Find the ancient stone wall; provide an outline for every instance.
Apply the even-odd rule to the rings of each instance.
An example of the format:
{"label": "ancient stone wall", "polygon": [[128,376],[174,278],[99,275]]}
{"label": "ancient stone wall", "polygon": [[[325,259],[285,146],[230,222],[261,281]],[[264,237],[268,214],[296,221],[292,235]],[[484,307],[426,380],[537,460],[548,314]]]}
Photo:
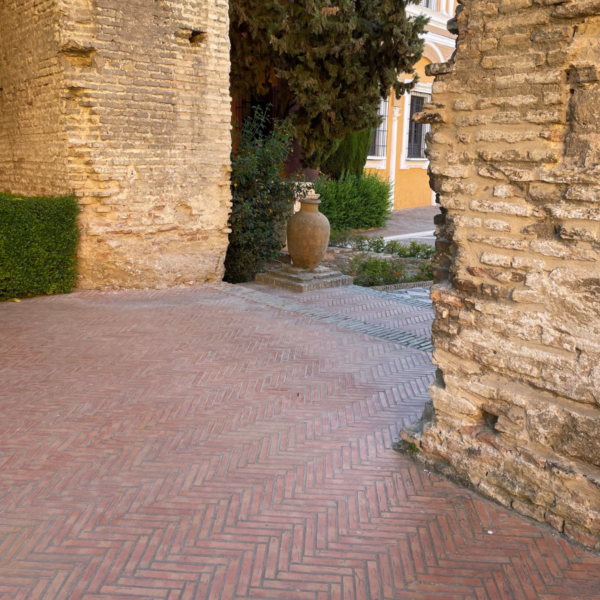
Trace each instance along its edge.
{"label": "ancient stone wall", "polygon": [[[9,125],[0,129],[1,186],[17,193],[59,193],[74,189],[82,206],[79,262],[80,286],[90,288],[112,285],[130,287],[162,287],[179,283],[213,281],[222,278],[224,256],[228,242],[230,129],[228,6],[226,0],[60,0],[41,2],[9,0],[16,25],[32,22],[29,36],[15,35],[1,48],[10,61],[29,53],[26,71],[16,65],[9,73],[2,67],[2,85],[9,90],[33,87],[29,80],[45,90],[39,103],[35,95],[30,106],[22,106],[21,95],[4,93]],[[39,154],[29,152],[43,128],[50,130],[48,147]],[[53,68],[50,89],[44,87],[47,68],[35,59],[28,47],[33,46]],[[15,142],[18,148],[29,148],[17,156],[5,147]],[[54,164],[52,169],[37,169],[41,160]],[[0,20],[0,39],[5,39],[5,22]],[[33,124],[26,133],[23,123]]]}
{"label": "ancient stone wall", "polygon": [[61,125],[61,98],[63,80],[58,53],[58,15],[54,0],[42,0],[38,2],[18,0],[0,1],[0,190],[13,190],[19,193],[41,195],[68,191],[66,164],[66,149],[64,129]]}
{"label": "ancient stone wall", "polygon": [[438,378],[431,388],[433,402],[420,421],[402,432],[403,439],[420,447],[419,457],[475,486],[481,492],[527,516],[547,523],[583,544],[600,549],[600,72],[600,1],[596,0],[462,0],[457,19],[459,34],[455,61],[429,66],[435,76],[433,100],[417,118],[433,124],[428,139],[431,180],[443,208],[438,223],[436,270],[434,340]]}

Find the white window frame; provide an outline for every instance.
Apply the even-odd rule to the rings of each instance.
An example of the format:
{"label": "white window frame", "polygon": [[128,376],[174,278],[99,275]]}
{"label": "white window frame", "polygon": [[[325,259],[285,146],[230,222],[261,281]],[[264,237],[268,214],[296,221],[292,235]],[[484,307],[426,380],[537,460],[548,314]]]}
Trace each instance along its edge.
{"label": "white window frame", "polygon": [[[385,107],[385,115],[384,120],[381,124],[378,129],[384,128],[385,132],[385,151],[383,156],[368,155],[367,160],[366,168],[386,169],[387,153],[387,139],[388,131],[389,109],[389,97],[384,100],[382,98],[380,104],[378,111],[378,113],[381,117],[382,108]],[[369,162],[373,163],[374,161],[378,166],[370,165]],[[376,130],[374,130],[373,135],[375,135]]]}
{"label": "white window frame", "polygon": [[[410,128],[410,106],[411,98],[408,92],[404,97],[404,107],[403,116],[404,120],[403,127],[402,144],[400,162],[400,170],[415,168],[427,169],[430,161],[426,158],[408,158],[408,143]],[[432,96],[432,84],[419,83],[415,86],[414,91]]]}
{"label": "white window frame", "polygon": [[[416,90],[413,90],[408,97],[410,98],[410,102],[407,108],[409,112],[408,128],[407,137],[407,152],[406,157],[407,161],[420,161],[427,160],[425,156],[409,156],[410,136],[411,127],[414,125],[410,118],[410,113],[411,115],[413,109],[412,105],[413,99],[413,93],[419,94],[422,99],[427,98],[427,101],[424,101],[424,104],[431,100],[431,95],[422,93]],[[430,125],[424,125],[424,130],[422,133],[422,152],[424,152],[426,147],[424,139],[425,135],[430,131]]]}
{"label": "white window frame", "polygon": [[[432,11],[437,12],[441,12],[439,8],[441,3],[441,0],[421,0],[419,4],[420,8],[425,8]],[[435,3],[435,7],[433,7],[425,5],[425,2],[430,3]]]}

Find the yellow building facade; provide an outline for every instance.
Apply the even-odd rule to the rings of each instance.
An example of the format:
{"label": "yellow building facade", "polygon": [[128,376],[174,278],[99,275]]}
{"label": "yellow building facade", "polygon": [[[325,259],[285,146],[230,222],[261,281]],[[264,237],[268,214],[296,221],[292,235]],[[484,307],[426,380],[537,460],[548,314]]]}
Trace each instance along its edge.
{"label": "yellow building facade", "polygon": [[[380,127],[374,132],[371,149],[365,168],[390,180],[394,210],[430,205],[436,202],[429,186],[427,168],[429,163],[425,156],[425,137],[429,126],[414,124],[410,117],[421,110],[423,105],[430,99],[433,79],[425,74],[426,64],[449,61],[455,48],[455,36],[447,32],[447,23],[454,13],[456,0],[422,0],[420,5],[407,5],[407,13],[415,15],[424,13],[430,20],[424,36],[425,46],[423,57],[414,67],[420,79],[414,89],[397,100],[393,91],[387,100],[381,102],[380,111],[383,121]],[[404,81],[410,81],[413,76],[407,76]]]}

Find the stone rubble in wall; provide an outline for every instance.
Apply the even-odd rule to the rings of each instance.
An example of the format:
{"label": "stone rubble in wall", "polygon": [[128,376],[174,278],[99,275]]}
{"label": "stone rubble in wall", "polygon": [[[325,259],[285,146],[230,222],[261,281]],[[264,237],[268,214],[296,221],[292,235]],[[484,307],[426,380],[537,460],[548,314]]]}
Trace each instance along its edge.
{"label": "stone rubble in wall", "polygon": [[439,368],[436,381],[430,389],[432,400],[421,420],[402,431],[404,442],[419,446],[418,458],[477,489],[507,507],[549,525],[582,544],[600,550],[600,208],[600,3],[596,0],[462,0],[452,24],[459,36],[453,62],[430,65],[428,74],[436,76],[432,100],[414,120],[433,124],[427,138],[431,183],[443,213],[436,218],[435,284],[431,290],[436,316],[433,328],[434,362]]}

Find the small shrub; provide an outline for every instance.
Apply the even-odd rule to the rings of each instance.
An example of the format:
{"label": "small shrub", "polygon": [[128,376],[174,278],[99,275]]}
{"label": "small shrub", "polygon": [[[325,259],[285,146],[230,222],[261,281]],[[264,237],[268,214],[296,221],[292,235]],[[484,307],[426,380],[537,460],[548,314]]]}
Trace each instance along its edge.
{"label": "small shrub", "polygon": [[353,234],[350,238],[349,243],[350,247],[354,249],[358,250],[362,252],[370,251],[370,237],[358,234]]}
{"label": "small shrub", "polygon": [[369,250],[376,253],[384,253],[386,245],[386,243],[383,237],[370,237],[368,242]]}
{"label": "small shrub", "polygon": [[433,264],[431,260],[428,260],[419,266],[415,275],[411,280],[414,281],[433,281]]}
{"label": "small shrub", "polygon": [[229,244],[226,256],[224,280],[230,283],[239,283],[253,281],[257,273],[263,270],[267,261],[276,259],[285,243],[285,226],[292,212],[294,203],[300,191],[297,185],[281,177],[293,144],[294,130],[290,120],[276,121],[271,132],[268,126],[268,109],[255,108],[253,116],[244,121],[232,160],[232,212],[230,218]]}
{"label": "small shrub", "polygon": [[393,240],[385,244],[384,251],[387,254],[396,254],[400,255],[403,250],[404,245],[397,241]]}
{"label": "small shrub", "polygon": [[77,217],[79,208],[74,196],[58,197],[23,197],[0,192],[0,300],[40,295],[71,292],[74,288],[77,274],[76,265],[76,254],[78,239]]}
{"label": "small shrub", "polygon": [[428,259],[432,257],[435,252],[435,248],[433,246],[425,244],[420,244],[414,241],[411,242],[410,245],[398,244],[398,242],[392,241],[388,243],[389,250],[386,250],[387,253],[394,254],[406,258],[410,257],[415,258]]}
{"label": "small shrub", "polygon": [[397,284],[402,282],[405,270],[405,265],[403,260],[399,259],[382,259],[365,255],[359,255],[350,261],[345,273],[354,277],[354,284],[366,287]]}
{"label": "small shrub", "polygon": [[321,195],[320,210],[329,220],[333,230],[382,228],[390,216],[390,196],[391,190],[389,181],[382,179],[377,174],[366,174],[359,176],[349,173],[345,173],[337,180],[332,180],[321,176],[314,184],[315,192]]}

